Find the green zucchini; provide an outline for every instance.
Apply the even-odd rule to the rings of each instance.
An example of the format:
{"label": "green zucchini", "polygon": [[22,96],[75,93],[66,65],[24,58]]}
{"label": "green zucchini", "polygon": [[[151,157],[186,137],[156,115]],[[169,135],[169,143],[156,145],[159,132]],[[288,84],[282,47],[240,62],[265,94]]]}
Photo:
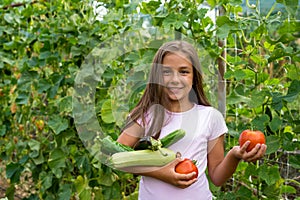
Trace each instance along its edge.
{"label": "green zucchini", "polygon": [[162,147],[166,148],[175,143],[181,139],[185,136],[185,131],[181,129],[177,129],[179,130],[176,130],[170,133],[164,137],[160,139],[160,141],[162,145]]}
{"label": "green zucchini", "polygon": [[121,152],[113,154],[110,159],[112,166],[117,169],[121,170],[125,168],[145,166],[163,166],[167,164],[176,159],[177,154],[173,151],[169,149],[165,148],[158,148],[160,149],[154,151],[149,149],[144,150],[140,150],[128,152]]}
{"label": "green zucchini", "polygon": [[108,155],[111,155],[115,153],[122,152],[134,151],[135,150],[126,145],[124,145],[118,142],[113,140],[111,137],[112,136],[105,136],[101,141],[101,149],[102,153],[104,153]]}

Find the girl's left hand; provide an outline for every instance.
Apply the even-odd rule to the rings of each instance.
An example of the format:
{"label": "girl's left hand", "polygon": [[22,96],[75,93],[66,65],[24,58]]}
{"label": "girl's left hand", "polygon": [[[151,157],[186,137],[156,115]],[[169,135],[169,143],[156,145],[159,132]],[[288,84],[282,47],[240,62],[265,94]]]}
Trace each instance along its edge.
{"label": "girl's left hand", "polygon": [[250,143],[250,141],[247,141],[242,147],[238,146],[233,147],[234,152],[235,152],[234,154],[237,159],[241,159],[247,162],[254,162],[260,159],[265,155],[267,147],[265,144],[257,144],[251,151],[247,152],[246,150],[248,146]]}

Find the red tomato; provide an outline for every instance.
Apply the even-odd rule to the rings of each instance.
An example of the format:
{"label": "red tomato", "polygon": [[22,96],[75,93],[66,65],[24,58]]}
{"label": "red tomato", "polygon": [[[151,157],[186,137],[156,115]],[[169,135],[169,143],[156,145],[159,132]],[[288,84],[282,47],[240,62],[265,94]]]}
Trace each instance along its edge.
{"label": "red tomato", "polygon": [[246,150],[248,152],[252,150],[256,145],[257,144],[266,144],[265,136],[264,135],[261,131],[257,130],[245,130],[240,134],[239,141],[240,147],[247,141],[248,141],[249,139],[250,143]]}
{"label": "red tomato", "polygon": [[196,173],[191,179],[197,178],[198,176],[198,169],[192,160],[191,160],[187,158],[184,159],[184,160],[180,162],[175,166],[175,170],[177,173],[184,174],[188,174],[193,172],[197,172]]}

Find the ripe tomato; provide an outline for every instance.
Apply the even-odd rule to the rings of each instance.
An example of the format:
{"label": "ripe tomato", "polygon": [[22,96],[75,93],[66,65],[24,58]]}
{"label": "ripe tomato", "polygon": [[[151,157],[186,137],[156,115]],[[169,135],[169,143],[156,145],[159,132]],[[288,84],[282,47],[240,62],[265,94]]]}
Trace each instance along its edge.
{"label": "ripe tomato", "polygon": [[250,142],[249,146],[247,147],[246,152],[248,152],[252,150],[256,145],[257,144],[266,144],[265,136],[264,135],[261,131],[257,130],[245,130],[240,134],[239,141],[240,147],[247,141],[249,140]]}
{"label": "ripe tomato", "polygon": [[191,160],[187,158],[184,159],[184,160],[179,163],[175,166],[175,170],[177,173],[184,174],[188,174],[193,172],[197,172],[196,173],[191,179],[197,178],[198,176],[198,169],[192,160]]}

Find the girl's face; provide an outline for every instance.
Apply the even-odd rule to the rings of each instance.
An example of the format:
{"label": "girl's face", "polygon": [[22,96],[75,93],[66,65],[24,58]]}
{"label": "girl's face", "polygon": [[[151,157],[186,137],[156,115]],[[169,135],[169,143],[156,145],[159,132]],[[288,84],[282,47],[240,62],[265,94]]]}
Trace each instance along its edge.
{"label": "girl's face", "polygon": [[191,62],[184,54],[180,53],[169,53],[165,55],[165,56],[162,63],[163,67],[163,70],[164,90],[168,97],[171,101],[180,101],[183,103],[189,103],[189,93],[192,88],[193,82],[193,67]]}

